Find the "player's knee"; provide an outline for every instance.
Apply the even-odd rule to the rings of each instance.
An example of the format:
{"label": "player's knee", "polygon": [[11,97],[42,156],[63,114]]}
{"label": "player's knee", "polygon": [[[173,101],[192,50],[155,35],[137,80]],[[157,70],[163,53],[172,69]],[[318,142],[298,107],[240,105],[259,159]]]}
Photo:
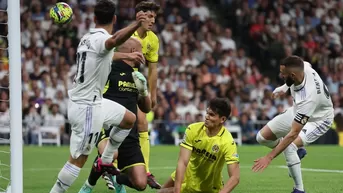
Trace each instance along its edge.
{"label": "player's knee", "polygon": [[270,148],[274,148],[279,142],[279,139],[275,140],[267,140],[266,138],[263,134],[263,132],[259,131],[256,136],[256,141],[260,144],[266,146]]}
{"label": "player's knee", "polygon": [[129,129],[133,128],[136,121],[136,115],[131,112],[131,111],[126,110],[124,117],[121,123],[120,124],[120,128],[125,129]]}
{"label": "player's knee", "polygon": [[147,179],[145,178],[136,178],[132,183],[136,190],[139,191],[144,191],[146,189],[147,183]]}
{"label": "player's knee", "polygon": [[256,140],[259,144],[263,144],[263,143],[266,139],[262,136],[261,131],[259,131],[256,136]]}

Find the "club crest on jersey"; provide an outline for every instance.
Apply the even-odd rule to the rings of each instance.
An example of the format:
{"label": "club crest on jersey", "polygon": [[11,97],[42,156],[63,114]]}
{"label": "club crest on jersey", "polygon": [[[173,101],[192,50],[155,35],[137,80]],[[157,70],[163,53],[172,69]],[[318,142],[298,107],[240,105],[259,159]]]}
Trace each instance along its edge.
{"label": "club crest on jersey", "polygon": [[213,144],[212,150],[215,154],[216,153],[219,151],[219,146],[215,144],[214,146]]}
{"label": "club crest on jersey", "polygon": [[150,51],[151,49],[151,45],[149,44],[147,44],[147,50]]}

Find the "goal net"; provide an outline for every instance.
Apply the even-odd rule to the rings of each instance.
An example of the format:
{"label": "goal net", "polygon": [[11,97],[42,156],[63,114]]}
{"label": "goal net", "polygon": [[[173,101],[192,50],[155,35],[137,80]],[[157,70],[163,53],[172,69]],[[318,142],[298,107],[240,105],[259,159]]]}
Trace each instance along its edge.
{"label": "goal net", "polygon": [[21,89],[21,64],[20,29],[20,0],[0,0],[0,193],[8,193],[12,192],[19,193],[23,193],[23,180],[22,135],[22,112]]}

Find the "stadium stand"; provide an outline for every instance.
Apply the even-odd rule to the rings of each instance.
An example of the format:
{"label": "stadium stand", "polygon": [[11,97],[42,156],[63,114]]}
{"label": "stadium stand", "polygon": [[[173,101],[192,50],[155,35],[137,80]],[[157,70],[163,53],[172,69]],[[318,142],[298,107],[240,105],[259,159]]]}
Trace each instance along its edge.
{"label": "stadium stand", "polygon": [[[271,92],[281,82],[278,76],[278,62],[287,55],[296,54],[310,62],[321,75],[330,90],[337,114],[333,128],[320,143],[338,143],[337,131],[342,137],[343,127],[342,115],[343,99],[343,56],[342,47],[343,35],[342,30],[343,2],[334,0],[318,1],[306,1],[230,0],[210,1],[188,0],[157,0],[163,10],[156,20],[155,31],[160,39],[160,53],[158,86],[158,104],[148,116],[150,123],[153,144],[176,144],[188,123],[203,119],[206,108],[206,101],[216,96],[229,98],[233,106],[232,118],[228,124],[229,128],[239,128],[234,131],[236,140],[254,145],[256,132],[270,119],[292,104],[291,96],[275,100],[271,100]],[[71,86],[73,77],[76,71],[75,58],[75,49],[79,39],[93,25],[93,6],[96,0],[66,0],[74,9],[74,20],[66,26],[54,26],[49,18],[48,10],[57,0],[21,0],[21,28],[23,96],[23,119],[25,123],[25,142],[29,144],[38,144],[42,135],[47,138],[56,136],[56,131],[41,134],[40,128],[53,126],[59,133],[62,144],[67,144],[70,132],[67,121],[67,89]],[[138,1],[133,0],[117,1],[118,8],[117,12],[118,22],[115,29],[120,29],[135,18],[134,7]],[[8,87],[8,52],[0,50],[0,87]],[[9,121],[8,104],[0,101],[0,122],[5,124]],[[0,89],[0,100],[8,100],[8,90]],[[7,27],[0,25],[0,35],[7,35]],[[0,47],[7,48],[7,40],[0,37]],[[0,22],[7,21],[6,13],[0,11]],[[1,7],[6,9],[6,3],[1,3]]]}

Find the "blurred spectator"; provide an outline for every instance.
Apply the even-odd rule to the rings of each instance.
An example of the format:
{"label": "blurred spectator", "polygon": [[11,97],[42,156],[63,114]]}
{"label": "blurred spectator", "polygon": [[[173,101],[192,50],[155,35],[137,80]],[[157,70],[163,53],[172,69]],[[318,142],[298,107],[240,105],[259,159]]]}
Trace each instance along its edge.
{"label": "blurred spectator", "polygon": [[[284,82],[278,77],[278,64],[283,57],[296,54],[309,61],[320,74],[330,90],[337,114],[342,113],[343,99],[343,70],[342,33],[343,2],[334,0],[305,2],[301,1],[243,1],[223,0],[216,2],[216,10],[212,10],[206,5],[215,2],[202,0],[156,0],[162,7],[163,13],[159,14],[153,31],[157,34],[160,40],[160,59],[158,69],[158,103],[154,110],[154,132],[161,143],[174,143],[173,135],[182,133],[185,125],[192,121],[202,121],[205,117],[207,101],[214,97],[228,97],[232,104],[232,117],[230,121],[241,126],[245,142],[253,144],[253,133],[262,127],[266,122],[292,105],[292,99],[289,95],[272,101],[270,94],[275,87]],[[23,115],[29,134],[28,143],[37,143],[36,136],[37,129],[48,120],[53,109],[54,116],[61,120],[67,119],[67,90],[73,85],[73,78],[76,72],[76,48],[79,40],[90,28],[94,27],[93,14],[95,0],[70,0],[66,2],[72,6],[74,13],[73,21],[67,25],[57,26],[52,23],[49,17],[49,10],[56,0],[20,0],[21,21],[22,71],[22,92]],[[8,73],[7,26],[0,24],[0,76],[0,87],[1,107],[8,113]],[[140,0],[116,1],[118,8],[116,29],[121,29],[135,18],[134,7]],[[7,22],[6,12],[0,12],[0,23]],[[8,1],[0,1],[0,9],[6,9]],[[68,123],[62,131],[65,137],[69,134]],[[8,120],[5,112],[0,121]],[[62,128],[64,124],[57,124]],[[147,73],[146,67],[143,73]]]}

